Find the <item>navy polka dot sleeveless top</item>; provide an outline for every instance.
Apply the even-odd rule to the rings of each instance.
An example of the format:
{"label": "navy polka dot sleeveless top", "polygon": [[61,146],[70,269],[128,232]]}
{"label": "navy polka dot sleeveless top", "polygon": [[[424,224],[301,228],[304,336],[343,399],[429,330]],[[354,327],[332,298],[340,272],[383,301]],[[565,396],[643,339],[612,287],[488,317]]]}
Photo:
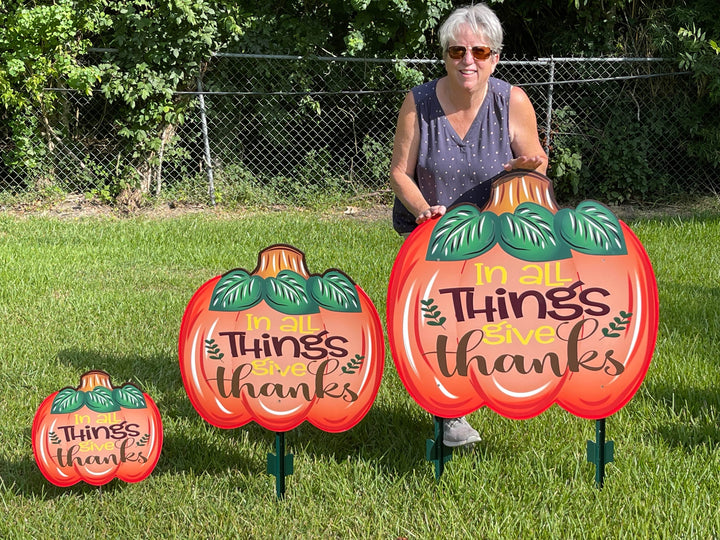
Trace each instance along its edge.
{"label": "navy polka dot sleeveless top", "polygon": [[[455,203],[471,202],[482,208],[490,197],[491,178],[504,171],[503,165],[513,157],[509,139],[508,116],[511,84],[492,77],[488,81],[488,92],[465,138],[461,139],[447,119],[437,98],[436,91],[437,79],[412,89],[418,115],[420,132],[420,144],[415,179],[430,206],[437,205],[450,206]],[[415,219],[396,198],[393,210],[393,227],[401,234],[410,232],[416,227]]]}

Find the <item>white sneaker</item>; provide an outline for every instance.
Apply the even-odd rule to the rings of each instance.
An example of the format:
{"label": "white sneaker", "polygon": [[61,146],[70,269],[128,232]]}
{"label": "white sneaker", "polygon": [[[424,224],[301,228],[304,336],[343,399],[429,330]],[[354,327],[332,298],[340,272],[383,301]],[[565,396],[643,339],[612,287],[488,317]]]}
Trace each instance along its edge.
{"label": "white sneaker", "polygon": [[471,427],[464,417],[454,418],[444,419],[443,426],[443,443],[449,447],[458,447],[476,443],[481,441],[479,434],[476,430]]}

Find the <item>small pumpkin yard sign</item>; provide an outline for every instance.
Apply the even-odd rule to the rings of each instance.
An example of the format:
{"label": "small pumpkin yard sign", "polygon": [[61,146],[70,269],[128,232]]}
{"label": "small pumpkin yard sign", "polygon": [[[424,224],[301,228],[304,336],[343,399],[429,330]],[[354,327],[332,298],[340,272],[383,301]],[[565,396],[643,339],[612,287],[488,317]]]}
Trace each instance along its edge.
{"label": "small pumpkin yard sign", "polygon": [[257,267],[251,272],[235,269],[209,280],[197,290],[185,310],[179,336],[179,361],[185,389],[194,407],[206,421],[220,428],[237,428],[253,420],[271,431],[289,432],[305,420],[328,433],[348,430],[362,419],[372,405],[378,390],[384,366],[384,338],[379,315],[366,293],[340,270],[330,269],[321,274],[309,274],[303,252],[289,245],[276,244],[259,253]]}
{"label": "small pumpkin yard sign", "polygon": [[486,406],[506,417],[519,420],[536,416],[555,403],[577,416],[588,419],[603,419],[622,408],[638,389],[648,369],[654,349],[658,325],[658,293],[650,260],[637,237],[602,204],[586,200],[574,208],[558,209],[548,177],[535,172],[514,171],[495,178],[489,203],[482,209],[468,203],[451,207],[442,218],[423,223],[405,241],[396,259],[388,285],[388,331],[393,358],[402,381],[413,398],[430,413],[442,417],[457,417]]}
{"label": "small pumpkin yard sign", "polygon": [[56,486],[67,487],[81,481],[97,486],[105,485],[115,477],[127,482],[137,482],[147,477],[153,470],[159,458],[163,440],[163,432],[160,414],[152,399],[131,383],[116,387],[112,385],[108,374],[103,371],[90,371],[81,376],[81,385],[76,388],[68,387],[52,394],[42,402],[35,415],[32,427],[32,445],[35,459],[43,475]]}

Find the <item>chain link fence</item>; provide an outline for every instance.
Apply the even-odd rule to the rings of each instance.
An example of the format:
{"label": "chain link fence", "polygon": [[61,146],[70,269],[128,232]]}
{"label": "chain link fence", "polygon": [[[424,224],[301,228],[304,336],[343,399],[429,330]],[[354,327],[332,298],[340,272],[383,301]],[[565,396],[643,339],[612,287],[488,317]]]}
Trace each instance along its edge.
{"label": "chain link fence", "polygon": [[[6,114],[0,111],[0,194],[18,194],[51,188],[71,193],[108,193],[113,186],[129,184],[159,198],[181,202],[232,205],[310,205],[334,200],[390,202],[388,176],[397,111],[409,87],[445,74],[441,61],[425,59],[384,60],[217,54],[199,79],[195,90],[176,93],[177,100],[190,100],[184,123],[156,128],[163,145],[150,156],[140,156],[122,137],[114,120],[116,104],[108,103],[98,91],[89,96],[59,89],[47,89],[62,102],[62,118],[48,118],[40,112],[28,122],[34,134],[28,148],[19,148]],[[656,59],[602,59],[550,58],[534,60],[501,60],[494,75],[525,89],[537,110],[539,135],[550,156],[550,171],[558,198],[596,198],[605,202],[652,199],[674,193],[714,191],[719,171],[698,165],[688,151],[683,119],[692,102],[693,88],[690,74],[678,72],[673,63]]]}

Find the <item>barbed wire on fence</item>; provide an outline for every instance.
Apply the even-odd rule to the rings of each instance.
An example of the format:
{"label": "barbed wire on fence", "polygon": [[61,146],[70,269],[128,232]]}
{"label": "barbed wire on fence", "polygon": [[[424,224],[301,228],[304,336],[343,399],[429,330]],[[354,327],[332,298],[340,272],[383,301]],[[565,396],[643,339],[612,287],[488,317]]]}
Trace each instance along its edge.
{"label": "barbed wire on fence", "polygon": [[[194,89],[175,93],[193,102],[184,122],[174,127],[160,163],[155,155],[154,185],[147,190],[154,196],[185,201],[242,205],[309,204],[329,196],[352,198],[378,197],[389,200],[388,174],[397,112],[404,95],[413,85],[444,75],[444,63],[437,59],[371,59],[221,54],[214,55]],[[701,190],[713,186],[715,171],[686,174],[698,166],[686,150],[678,117],[683,114],[680,96],[690,99],[691,78],[668,60],[649,58],[543,58],[535,60],[503,59],[494,75],[525,89],[536,108],[540,137],[549,155],[556,192],[563,197],[597,197],[611,202],[651,196],[656,189]],[[5,116],[0,118],[0,144],[4,158],[0,166],[0,193],[26,191],[49,185],[68,192],[98,192],[120,182],[132,184],[137,161],[113,123],[113,106],[98,91],[88,96],[58,87],[46,91],[61,94],[70,118],[74,118],[71,129],[57,130],[54,139],[39,135],[33,144],[52,146],[39,163],[26,164],[9,158],[17,148]],[[693,186],[676,184],[680,179],[692,178]],[[667,109],[668,98],[673,97],[674,110]]]}

